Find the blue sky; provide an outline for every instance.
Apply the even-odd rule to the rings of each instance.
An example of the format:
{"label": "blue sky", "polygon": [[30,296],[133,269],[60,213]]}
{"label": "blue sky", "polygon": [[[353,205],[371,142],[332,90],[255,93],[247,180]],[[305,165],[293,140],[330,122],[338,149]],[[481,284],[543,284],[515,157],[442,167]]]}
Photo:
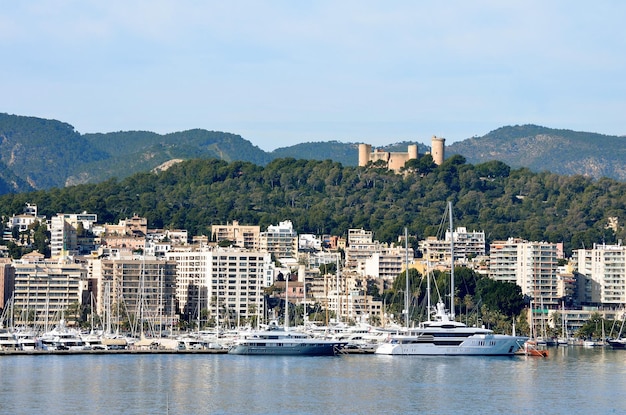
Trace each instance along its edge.
{"label": "blue sky", "polygon": [[483,134],[502,126],[526,123],[614,135],[626,135],[626,1],[389,1],[243,1],[159,1],[32,0],[3,2],[0,17],[0,112],[56,119],[69,123],[81,133],[144,130],[166,133],[198,128],[236,133],[267,151],[301,142],[334,140],[382,145],[406,140],[428,143],[433,134],[452,142]]}

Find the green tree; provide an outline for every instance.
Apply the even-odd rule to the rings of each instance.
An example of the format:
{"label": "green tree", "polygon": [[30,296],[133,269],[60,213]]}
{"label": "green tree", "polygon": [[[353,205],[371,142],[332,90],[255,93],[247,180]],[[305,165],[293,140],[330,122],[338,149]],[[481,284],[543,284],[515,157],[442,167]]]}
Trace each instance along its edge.
{"label": "green tree", "polygon": [[525,305],[524,298],[521,291],[521,287],[513,283],[497,281],[489,278],[484,278],[478,281],[476,289],[476,295],[489,311],[498,311],[511,318],[520,314]]}

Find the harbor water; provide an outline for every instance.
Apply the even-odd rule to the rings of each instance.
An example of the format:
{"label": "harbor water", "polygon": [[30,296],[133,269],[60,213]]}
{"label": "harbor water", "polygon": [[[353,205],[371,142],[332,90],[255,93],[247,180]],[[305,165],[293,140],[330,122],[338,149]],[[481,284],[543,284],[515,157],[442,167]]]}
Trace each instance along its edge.
{"label": "harbor water", "polygon": [[555,414],[626,413],[626,351],[601,348],[564,347],[550,349],[550,357],[445,357],[348,355],[332,357],[300,357],[181,354],[128,355],[0,356],[0,414],[193,414],[400,414],[411,413],[444,414],[463,413],[486,414],[546,413]]}

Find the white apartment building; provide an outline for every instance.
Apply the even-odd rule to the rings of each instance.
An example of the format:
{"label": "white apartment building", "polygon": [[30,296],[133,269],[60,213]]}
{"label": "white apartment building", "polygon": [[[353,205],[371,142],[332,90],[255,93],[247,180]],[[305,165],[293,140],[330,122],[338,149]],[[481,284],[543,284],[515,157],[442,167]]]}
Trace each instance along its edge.
{"label": "white apartment building", "polygon": [[592,249],[582,249],[574,251],[573,256],[577,265],[578,273],[585,278],[587,282],[586,286],[588,290],[585,294],[583,300],[586,303],[607,306],[621,306],[626,303],[626,246],[619,245],[599,245],[594,245]]}
{"label": "white apartment building", "polygon": [[26,232],[31,225],[36,221],[39,221],[41,223],[46,224],[46,217],[38,215],[37,205],[27,203],[22,214],[18,215],[14,215],[8,219],[7,228],[4,233],[5,239],[10,239],[12,235],[12,229],[17,228],[18,232]]}
{"label": "white apartment building", "polygon": [[264,316],[265,312],[263,289],[273,284],[273,264],[269,253],[233,248],[218,248],[211,250],[206,248],[198,251],[171,251],[166,254],[166,258],[176,262],[178,271],[176,296],[182,310],[193,318],[197,316],[198,310],[206,309],[218,325],[236,326],[250,321],[252,317]]}
{"label": "white apartment building", "polygon": [[[381,278],[388,281],[393,281],[405,269],[407,260],[407,250],[403,247],[392,247],[381,249],[381,252],[374,253],[364,261],[362,270],[360,270],[360,275],[369,276],[377,278]],[[408,249],[408,258],[409,262],[413,262],[414,258],[412,247]]]}
{"label": "white apartment building", "polygon": [[65,254],[71,255],[78,254],[78,250],[79,246],[78,241],[80,228],[86,231],[90,231],[97,221],[97,215],[84,212],[79,214],[66,214],[60,213],[52,217],[50,221],[51,245],[51,257],[58,257]]}
{"label": "white apartment building", "polygon": [[45,260],[42,254],[32,253],[23,256],[20,260],[14,260],[13,265],[15,270],[14,309],[16,314],[15,323],[19,325],[34,325],[49,330],[63,317],[69,320],[71,316],[64,315],[70,305],[76,303],[83,304],[83,295],[87,290],[87,270],[84,266],[69,261]]}
{"label": "white apartment building", "polygon": [[524,240],[516,238],[510,238],[506,241],[495,241],[490,244],[490,258],[489,275],[492,279],[503,282],[517,283],[517,265],[518,257],[517,253],[518,245],[525,242]]}
{"label": "white apartment building", "polygon": [[298,255],[298,263],[303,264],[301,263],[307,264],[308,267],[313,268],[318,268],[322,265],[333,263],[338,263],[340,259],[339,257],[339,253],[335,252],[319,251],[313,252],[300,252]]}
{"label": "white apartment building", "polygon": [[[476,231],[468,232],[465,227],[457,227],[452,234],[454,245],[454,249],[455,261],[465,262],[467,259],[481,256],[486,254],[486,244],[484,231]],[[444,240],[440,240],[435,237],[431,237],[419,242],[420,250],[424,253],[424,257],[432,264],[450,264],[451,235],[448,229],[444,235]]]}
{"label": "white apartment building", "polygon": [[505,242],[497,242],[491,245],[490,254],[490,276],[496,280],[510,282],[514,282],[521,287],[523,294],[532,297],[536,306],[546,309],[557,309],[560,305],[562,289],[559,289],[559,280],[557,276],[559,244],[543,242],[530,242],[517,239],[510,239]]}
{"label": "white apartment building", "polygon": [[298,242],[298,237],[297,232],[293,229],[293,225],[291,221],[281,221],[278,226],[272,225],[268,226],[267,231],[260,233],[260,250],[269,252],[279,259],[284,258],[297,258]]}
{"label": "white apartment building", "polygon": [[345,249],[345,268],[353,270],[358,270],[360,266],[362,270],[366,260],[373,256],[376,253],[381,252],[382,246],[378,241],[373,241],[373,235],[371,231],[366,231],[362,229],[349,229],[348,234],[347,243]]}
{"label": "white apartment building", "polygon": [[320,251],[322,248],[322,240],[318,236],[311,234],[300,234],[298,240],[298,247],[299,251]]}

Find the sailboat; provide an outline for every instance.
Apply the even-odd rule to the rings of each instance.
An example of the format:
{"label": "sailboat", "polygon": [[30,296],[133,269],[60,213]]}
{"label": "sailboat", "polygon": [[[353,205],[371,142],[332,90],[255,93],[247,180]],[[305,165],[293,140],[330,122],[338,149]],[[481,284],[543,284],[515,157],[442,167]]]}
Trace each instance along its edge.
{"label": "sailboat", "polygon": [[607,340],[608,344],[614,349],[626,349],[626,338],[622,336],[624,325],[626,321],[626,318],[623,318],[622,322],[617,338]]}
{"label": "sailboat", "polygon": [[[440,298],[435,309],[434,318],[421,323],[417,328],[409,329],[405,334],[401,334],[389,336],[388,340],[377,347],[375,353],[382,355],[447,355],[451,356],[464,355],[512,355],[521,348],[528,338],[522,336],[495,334],[490,329],[475,327],[468,327],[463,323],[454,320],[454,311],[447,312],[443,302]],[[452,206],[450,201],[448,206],[450,233],[450,254],[451,260],[450,287],[450,310],[454,310],[454,249],[452,215]]]}

